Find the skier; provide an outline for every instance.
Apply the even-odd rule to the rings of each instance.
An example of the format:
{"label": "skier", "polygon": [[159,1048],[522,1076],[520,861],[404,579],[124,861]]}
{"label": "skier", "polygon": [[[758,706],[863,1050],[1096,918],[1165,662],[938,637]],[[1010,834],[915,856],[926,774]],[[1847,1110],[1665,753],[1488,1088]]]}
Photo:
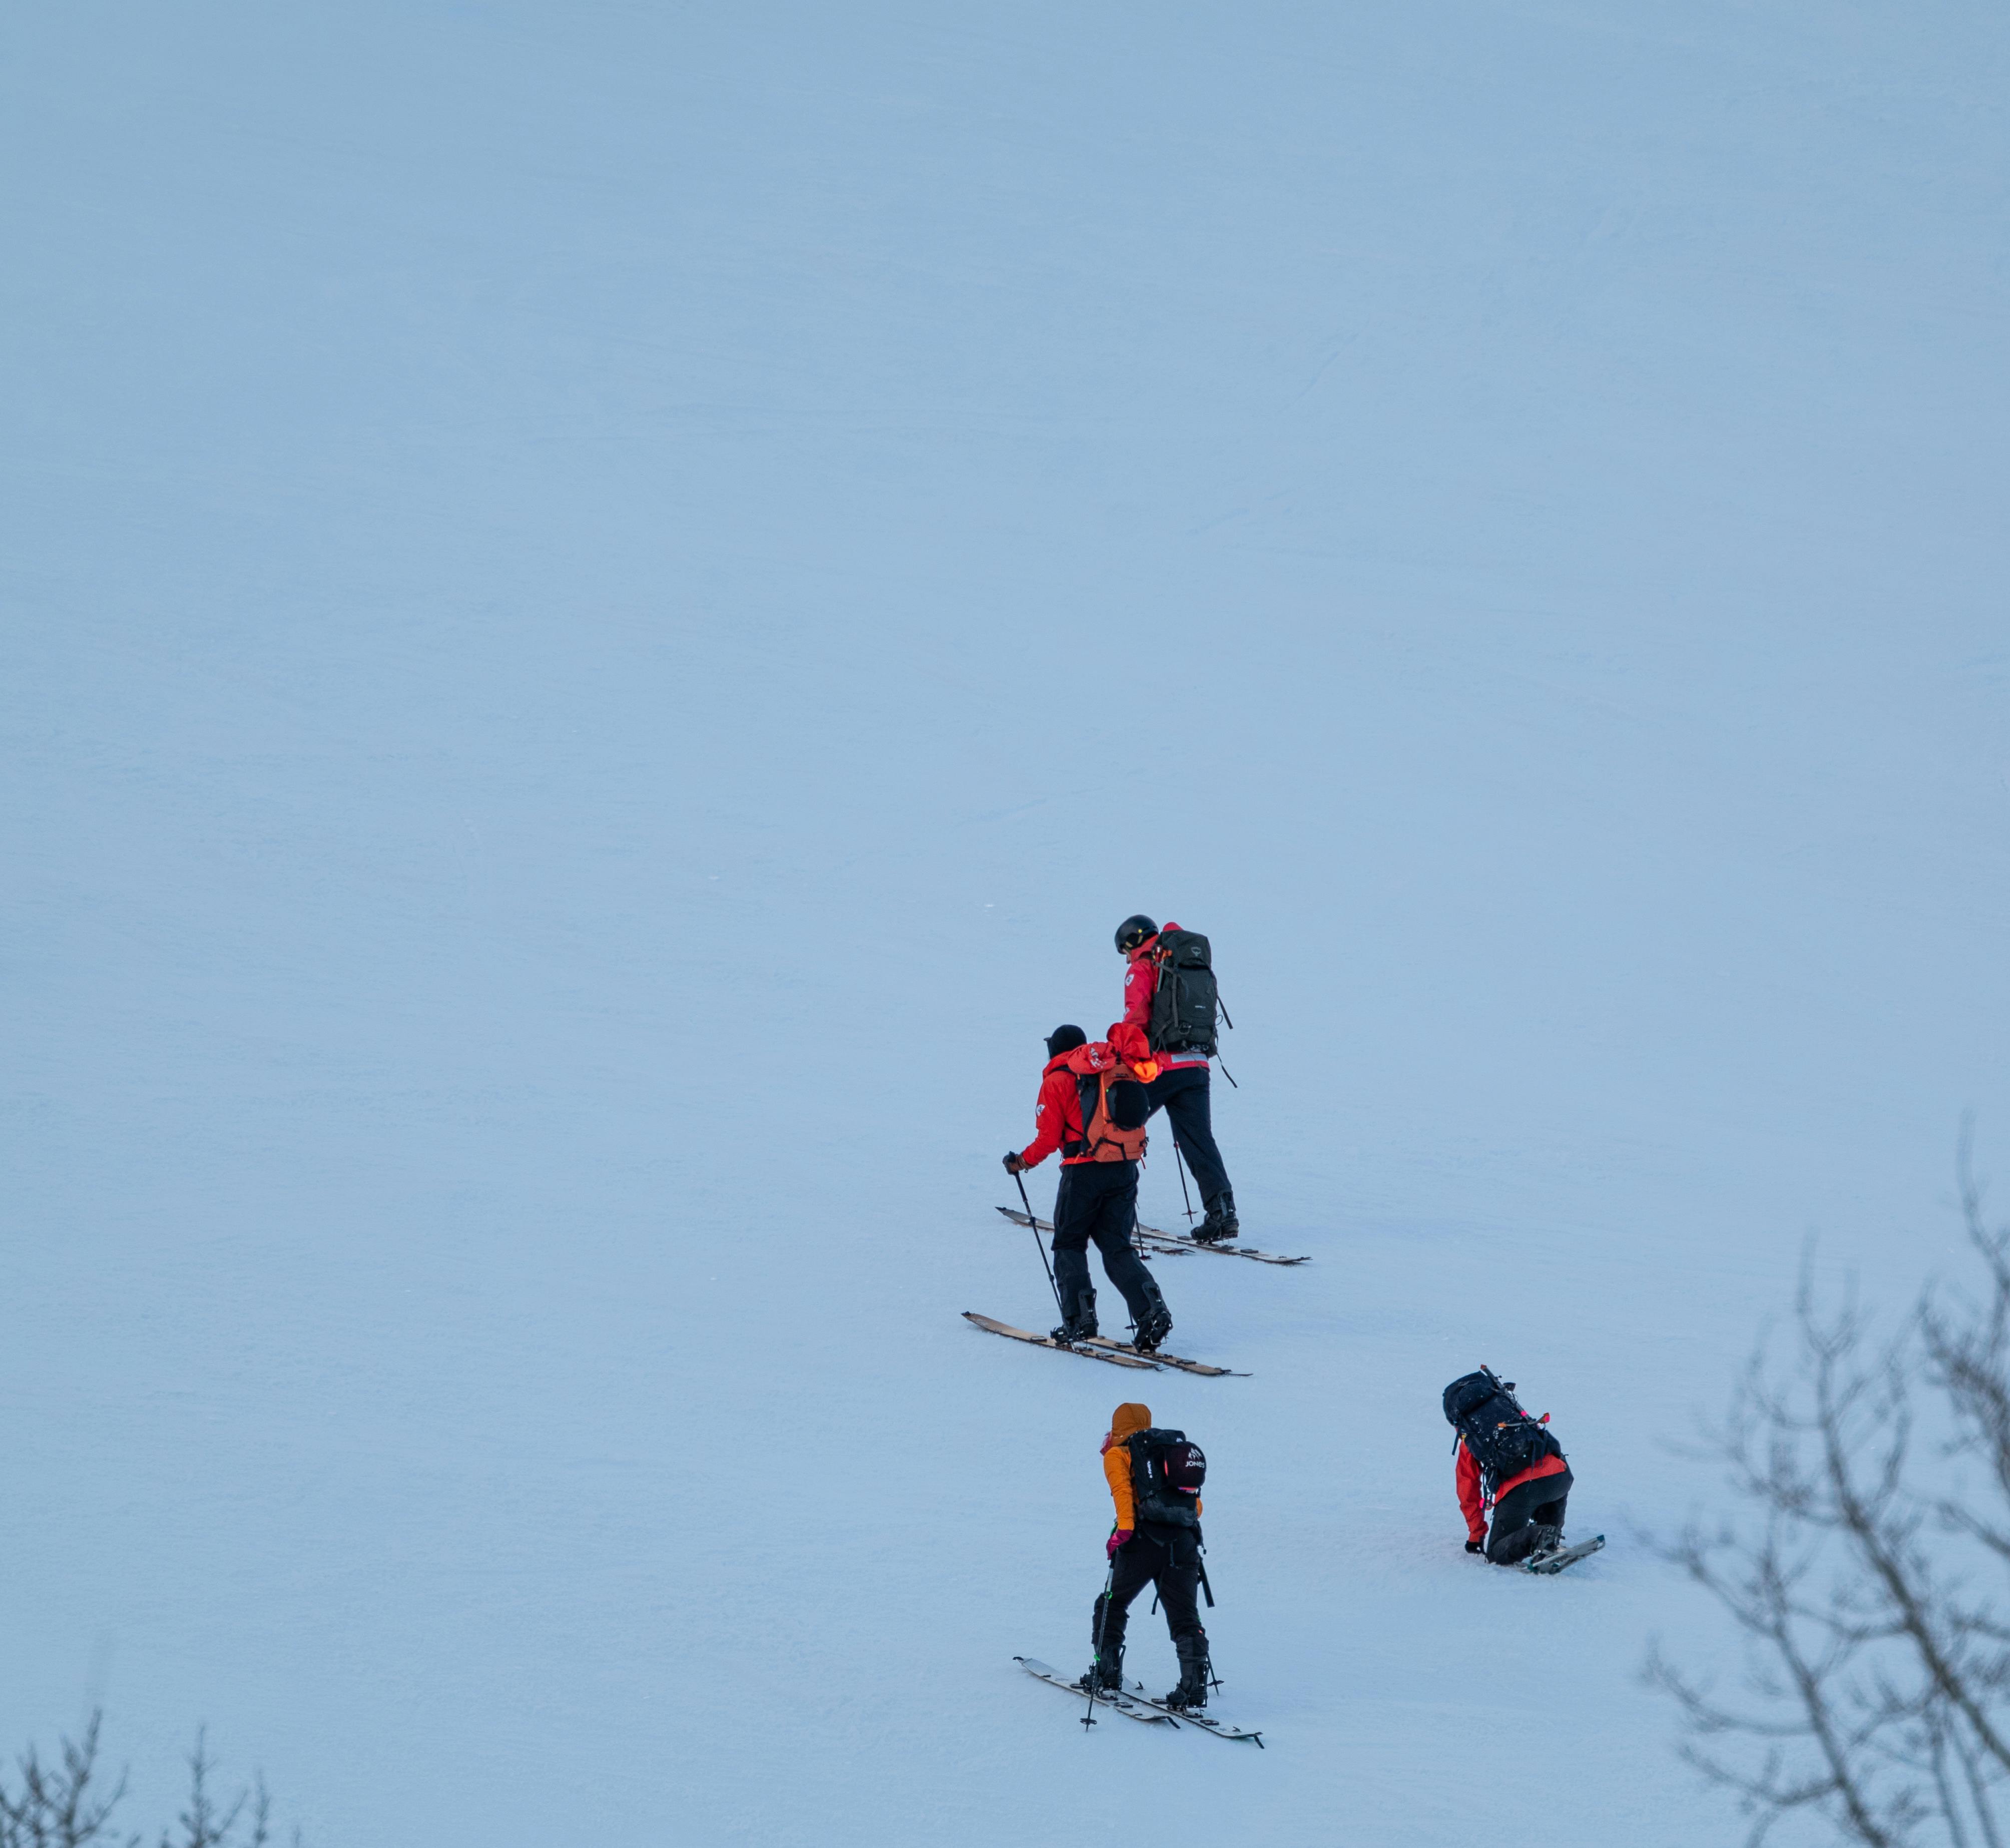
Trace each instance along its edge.
{"label": "skier", "polygon": [[1153,1068],[1133,1067],[1104,1043],[1089,1043],[1081,1027],[1064,1024],[1049,1036],[1033,1143],[1003,1157],[1007,1172],[1016,1175],[1035,1166],[1058,1148],[1063,1157],[1051,1246],[1063,1320],[1052,1338],[1067,1344],[1096,1336],[1099,1330],[1086,1251],[1092,1239],[1100,1252],[1106,1274],[1125,1299],[1135,1331],[1135,1345],[1145,1352],[1156,1349],[1174,1325],[1156,1282],[1137,1254],[1134,1244],[1138,1164],[1145,1145],[1146,1082]]}
{"label": "skier", "polygon": [[1202,1583],[1199,1485],[1205,1475],[1205,1458],[1181,1431],[1155,1430],[1149,1406],[1128,1402],[1117,1407],[1102,1446],[1103,1470],[1115,1507],[1115,1526],[1106,1544],[1111,1578],[1092,1608],[1095,1663],[1078,1684],[1085,1691],[1120,1690],[1128,1607],[1147,1583],[1155,1586],[1178,1658],[1181,1679],[1164,1704],[1180,1711],[1205,1707],[1211,1676],[1207,1638],[1199,1618],[1198,1595]]}
{"label": "skier", "polygon": [[[1211,1128],[1209,1052],[1199,1048],[1156,1045],[1150,1040],[1153,1005],[1162,977],[1160,938],[1181,928],[1170,921],[1163,929],[1148,917],[1139,913],[1125,919],[1116,933],[1116,946],[1128,962],[1122,1025],[1147,1036],[1145,1043],[1160,1073],[1149,1088],[1152,1111],[1167,1110],[1177,1146],[1192,1172],[1206,1211],[1191,1236],[1202,1243],[1236,1239],[1240,1231],[1232,1189]],[[1209,976],[1209,1006],[1212,1011],[1212,977]]]}
{"label": "skier", "polygon": [[[1514,1383],[1501,1381],[1487,1368],[1454,1381],[1444,1391],[1444,1413],[1457,1432],[1455,1487],[1469,1533],[1465,1549],[1500,1565],[1520,1565],[1561,1549],[1567,1499],[1575,1481],[1560,1444],[1543,1420],[1531,1420],[1513,1397]],[[1490,1502],[1493,1513],[1490,1528],[1485,1512]]]}

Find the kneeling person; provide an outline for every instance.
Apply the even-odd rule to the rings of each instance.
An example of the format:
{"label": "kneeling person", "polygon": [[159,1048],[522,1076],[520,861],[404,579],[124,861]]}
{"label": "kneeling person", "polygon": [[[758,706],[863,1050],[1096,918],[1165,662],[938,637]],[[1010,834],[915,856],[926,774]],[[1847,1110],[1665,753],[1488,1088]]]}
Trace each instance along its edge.
{"label": "kneeling person", "polygon": [[1180,1683],[1164,1697],[1166,1705],[1181,1711],[1205,1707],[1211,1677],[1207,1638],[1198,1615],[1198,1594],[1202,1585],[1200,1488],[1205,1476],[1205,1455],[1178,1430],[1155,1429],[1149,1406],[1128,1402],[1117,1407],[1102,1446],[1103,1469],[1115,1508],[1115,1524],[1105,1548],[1112,1564],[1110,1584],[1092,1607],[1095,1664],[1078,1684],[1086,1690],[1118,1690],[1122,1687],[1122,1662],[1129,1606],[1147,1584],[1155,1587],[1179,1661]]}
{"label": "kneeling person", "polygon": [[1145,1150],[1149,1065],[1142,1071],[1117,1055],[1106,1043],[1089,1043],[1080,1027],[1066,1024],[1051,1034],[1036,1111],[1036,1137],[1026,1148],[1003,1158],[1008,1173],[1035,1167],[1057,1148],[1064,1157],[1053,1241],[1055,1278],[1064,1320],[1052,1338],[1070,1343],[1094,1337],[1099,1332],[1086,1251],[1092,1239],[1101,1253],[1105,1272],[1124,1298],[1135,1328],[1135,1345],[1143,1351],[1156,1350],[1174,1325],[1158,1285],[1137,1254],[1135,1242],[1138,1160]]}
{"label": "kneeling person", "polygon": [[1444,1392],[1444,1415],[1457,1432],[1455,1487],[1469,1532],[1465,1550],[1501,1565],[1522,1565],[1561,1548],[1567,1499],[1575,1481],[1560,1444],[1543,1419],[1532,1420],[1514,1397],[1514,1382],[1503,1382],[1487,1368],[1453,1381]]}

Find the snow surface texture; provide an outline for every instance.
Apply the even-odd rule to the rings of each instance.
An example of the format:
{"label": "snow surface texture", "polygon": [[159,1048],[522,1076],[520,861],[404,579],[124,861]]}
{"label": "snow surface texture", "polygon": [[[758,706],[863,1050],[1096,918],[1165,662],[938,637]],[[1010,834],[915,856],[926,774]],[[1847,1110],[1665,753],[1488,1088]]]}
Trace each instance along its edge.
{"label": "snow surface texture", "polygon": [[[1959,1256],[1951,1155],[1971,1107],[1985,1167],[2010,1151],[2010,633],[2005,631],[2010,19],[1986,5],[1236,7],[69,4],[0,22],[0,328],[8,1160],[0,1745],[50,1737],[101,1699],[141,1813],[165,1814],[194,1723],[322,1847],[343,1843],[995,1843],[1126,1837],[1164,1776],[1196,1841],[1693,1844],[1732,1831],[1671,1755],[1671,1715],[1636,1679],[1651,1632],[1706,1653],[1719,1633],[1628,1534],[1677,1523],[1713,1479],[1669,1451],[1671,1409],[1710,1410],[1816,1227],[1825,1265],[1895,1299]],[[1204,1442],[1223,1711],[1266,1728],[1266,1754],[1113,1723],[1087,1735],[1012,1655],[1081,1662],[1109,1515],[1096,1445],[1129,1376],[974,1334],[965,1307],[1044,1327],[1049,1298],[997,1157],[1027,1137],[1045,1032],[1116,1011],[1115,922],[1139,907],[1210,933],[1236,1029],[1216,1114],[1250,1237],[1317,1261],[1289,1273],[1192,1256],[1160,1265],[1181,1351],[1254,1369],[1251,1381],[1149,1380],[1153,1412]],[[1580,1476],[1571,1526],[1613,1546],[1554,1583],[1464,1556],[1439,1389],[1484,1359],[1554,1415]],[[1131,1666],[1170,1686],[1163,1621],[1138,1612]],[[1147,1218],[1177,1214],[1168,1149],[1145,1178]]]}

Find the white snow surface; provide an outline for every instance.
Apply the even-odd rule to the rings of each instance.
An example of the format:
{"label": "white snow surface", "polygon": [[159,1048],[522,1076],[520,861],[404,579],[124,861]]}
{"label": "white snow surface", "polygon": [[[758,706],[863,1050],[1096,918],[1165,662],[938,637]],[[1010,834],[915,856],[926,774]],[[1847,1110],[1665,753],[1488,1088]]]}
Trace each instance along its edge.
{"label": "white snow surface", "polygon": [[[1959,1262],[1953,1150],[1972,1110],[1983,1167],[2010,1149],[2010,535],[2002,432],[2010,426],[2010,16],[1984,4],[1240,5],[130,3],[70,0],[0,20],[0,555],[7,1150],[0,1746],[49,1740],[100,1702],[140,1821],[167,1813],[196,1723],[314,1844],[1015,1843],[1130,1838],[1165,1801],[1195,1841],[1674,1845],[1735,1839],[1735,1818],[1674,1760],[1671,1714],[1638,1679],[1650,1637],[1728,1670],[1723,1633],[1640,1544],[1717,1492],[1678,1448],[1788,1291],[1804,1239],[1887,1302]],[[1250,1239],[1310,1266],[1162,1262],[1179,1350],[1252,1370],[1249,1381],[1135,1377],[973,1333],[964,1308],[1044,1327],[1050,1303],[997,1157],[1028,1139],[1046,1032],[1117,1013],[1116,921],[1138,908],[1208,932],[1235,1023],[1216,1114]],[[1109,1514],[1097,1441],[1131,1395],[1204,1443],[1222,1711],[1268,1729],[1267,1752],[1074,1715],[1010,1658],[1083,1663]],[[1553,1582],[1466,1558],[1439,1390],[1486,1360],[1555,1417],[1579,1477],[1570,1527],[1612,1544]],[[1170,1686],[1172,1651],[1140,1601],[1131,1666]],[[1177,1216],[1168,1145],[1143,1181],[1146,1219]]]}

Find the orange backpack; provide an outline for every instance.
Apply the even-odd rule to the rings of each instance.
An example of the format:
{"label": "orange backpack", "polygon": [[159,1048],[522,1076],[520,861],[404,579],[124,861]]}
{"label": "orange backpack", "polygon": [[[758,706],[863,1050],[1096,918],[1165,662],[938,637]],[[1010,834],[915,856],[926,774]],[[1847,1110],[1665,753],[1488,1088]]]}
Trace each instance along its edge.
{"label": "orange backpack", "polygon": [[1068,1056],[1067,1068],[1076,1077],[1085,1132],[1082,1139],[1064,1145],[1064,1161],[1135,1161],[1145,1155],[1150,1107],[1145,1085],[1133,1067],[1120,1058],[1106,1041],[1085,1046]]}

